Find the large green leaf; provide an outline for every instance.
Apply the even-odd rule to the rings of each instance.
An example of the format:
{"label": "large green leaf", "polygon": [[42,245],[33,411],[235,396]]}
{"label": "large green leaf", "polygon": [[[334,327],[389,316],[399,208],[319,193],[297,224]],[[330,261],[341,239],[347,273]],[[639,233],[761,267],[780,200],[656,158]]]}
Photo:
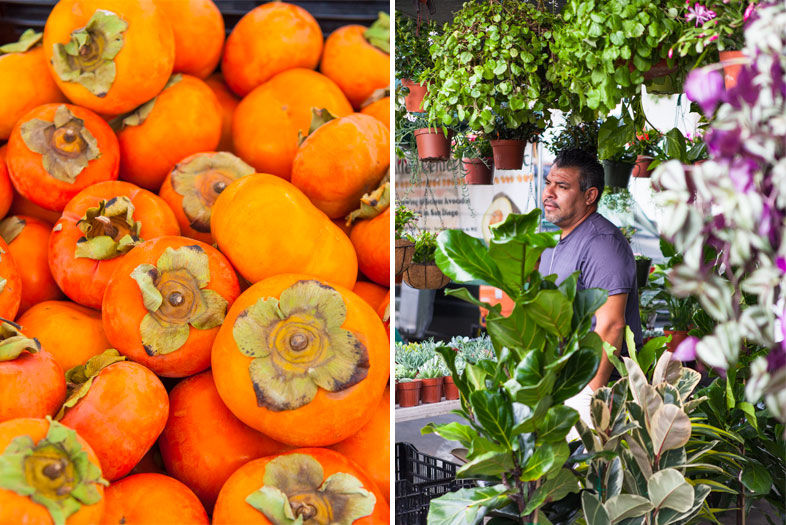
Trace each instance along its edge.
{"label": "large green leaf", "polygon": [[619,119],[615,117],[608,117],[604,123],[600,126],[598,134],[598,155],[600,159],[608,159],[624,151],[626,143],[633,142],[635,136],[635,126],[633,122],[630,118],[625,118]]}
{"label": "large green leaf", "polygon": [[589,321],[595,313],[606,301],[608,296],[608,291],[596,288],[577,291],[573,306],[574,312],[577,322],[573,324],[577,325],[582,321]]}
{"label": "large green leaf", "polygon": [[686,144],[686,139],[678,128],[674,127],[665,134],[665,146],[664,151],[668,158],[680,160],[684,164],[688,163]]}
{"label": "large green leaf", "polygon": [[600,360],[600,353],[594,350],[587,348],[582,348],[574,354],[557,376],[554,393],[552,395],[554,399],[554,403],[560,403],[577,394],[591,381],[597,370]]}
{"label": "large green leaf", "polygon": [[490,508],[502,507],[508,502],[505,494],[507,490],[502,484],[491,487],[483,487],[462,489],[431,500],[427,520],[430,525],[474,525],[480,523]]}
{"label": "large green leaf", "polygon": [[549,498],[553,501],[557,501],[563,498],[570,493],[579,491],[580,487],[577,476],[570,470],[563,467],[556,475],[546,480],[533,494],[527,504],[523,512],[524,515],[531,514]]}
{"label": "large green leaf", "polygon": [[642,516],[649,512],[653,507],[649,500],[641,496],[633,494],[620,494],[610,498],[604,505],[608,513],[612,523],[616,523],[624,519]]}
{"label": "large green leaf", "polygon": [[513,424],[513,413],[511,405],[500,391],[496,391],[478,390],[470,394],[470,402],[477,421],[484,429],[487,434],[494,439],[508,448],[512,447],[511,439]]}
{"label": "large green leaf", "polygon": [[587,525],[611,525],[611,521],[608,513],[601,502],[593,495],[589,492],[586,491],[582,493],[582,506]]}
{"label": "large green leaf", "polygon": [[749,461],[743,468],[741,475],[741,480],[744,486],[753,493],[760,494],[767,494],[771,491],[772,485],[772,478],[769,471],[762,465],[754,461]]}
{"label": "large green leaf", "polygon": [[525,306],[525,313],[536,323],[541,327],[549,332],[562,338],[566,337],[570,331],[573,312],[573,304],[558,290],[542,290],[533,301]]}
{"label": "large green leaf", "polygon": [[692,508],[694,500],[694,487],[688,483],[680,472],[674,469],[668,468],[652,474],[647,483],[648,492],[649,498],[652,503],[655,510],[666,509],[672,509],[682,513],[687,512]]}
{"label": "large green leaf", "polygon": [[510,451],[500,452],[491,451],[480,455],[463,465],[456,473],[456,478],[483,478],[500,479],[504,473],[511,471],[515,468]]}
{"label": "large green leaf", "polygon": [[[530,410],[529,414],[520,419],[516,418],[513,434],[528,433],[534,432],[538,423],[541,422],[547,412],[552,405],[552,396],[546,395],[538,401],[533,410]],[[528,408],[528,406],[520,403],[514,403],[514,405],[520,404]]]}
{"label": "large green leaf", "polygon": [[491,238],[489,248],[489,255],[497,265],[508,286],[514,289],[520,288],[533,270],[543,250],[556,245],[558,233],[548,233],[534,234],[540,215],[540,210],[534,210],[526,215],[510,214],[503,222],[495,225],[491,230]]}
{"label": "large green leaf", "polygon": [[694,498],[692,507],[687,512],[681,513],[674,509],[665,508],[660,510],[655,521],[655,525],[667,525],[671,523],[687,523],[689,519],[696,515],[700,510],[711,490],[709,486],[701,484],[694,487]]}
{"label": "large green leaf", "polygon": [[477,431],[470,426],[455,422],[445,424],[437,425],[433,423],[429,423],[421,429],[421,434],[435,433],[447,440],[456,441],[460,442],[465,447],[469,447],[478,436]]}
{"label": "large green leaf", "polygon": [[564,440],[569,431],[579,419],[579,415],[577,411],[570,407],[563,405],[558,405],[549,409],[545,416],[536,427],[537,436],[538,440],[547,443],[551,443]]}
{"label": "large green leaf", "polygon": [[443,358],[451,373],[454,383],[459,391],[463,408],[466,409],[466,401],[470,392],[468,382],[465,375],[460,373],[457,368],[455,362],[458,353],[451,348],[444,346],[440,346],[435,349]]}
{"label": "large green leaf", "polygon": [[511,296],[515,296],[515,291],[506,286],[500,271],[496,264],[488,255],[487,249],[481,240],[471,236],[460,230],[442,230],[437,239],[437,248],[434,260],[446,276],[457,282],[466,282],[478,280],[502,289]]}
{"label": "large green leaf", "polygon": [[520,354],[530,350],[538,350],[543,347],[545,340],[543,332],[534,321],[528,318],[520,305],[515,305],[509,316],[505,317],[495,312],[489,312],[486,319],[487,323],[487,330],[495,345],[508,347],[515,350]]}
{"label": "large green leaf", "polygon": [[608,467],[605,474],[604,485],[606,489],[603,499],[607,500],[612,497],[620,494],[623,484],[623,472],[621,460],[618,456],[608,463]]}
{"label": "large green leaf", "polygon": [[559,455],[557,449],[558,445],[545,443],[536,446],[535,451],[524,466],[520,479],[523,481],[533,481],[542,477],[554,467]]}
{"label": "large green leaf", "polygon": [[691,432],[691,423],[689,418],[682,409],[675,405],[669,404],[662,404],[655,412],[651,420],[651,436],[654,452],[657,456],[661,456],[665,451],[682,447],[687,443],[690,438]]}

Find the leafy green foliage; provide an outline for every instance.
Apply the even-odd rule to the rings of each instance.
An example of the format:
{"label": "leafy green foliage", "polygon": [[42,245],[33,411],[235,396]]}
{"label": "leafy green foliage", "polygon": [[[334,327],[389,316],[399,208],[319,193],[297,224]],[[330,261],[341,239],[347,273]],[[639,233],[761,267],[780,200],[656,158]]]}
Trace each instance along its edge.
{"label": "leafy green foliage", "polygon": [[419,22],[396,10],[395,17],[395,52],[396,78],[417,81],[422,72],[433,66],[429,50],[431,43],[440,31],[438,24],[431,20],[423,20]]}
{"label": "leafy green foliage", "polygon": [[437,245],[437,234],[431,232],[423,231],[415,239],[415,245],[412,260],[413,263],[430,263],[434,262]]}
{"label": "leafy green foliage", "polygon": [[404,239],[407,231],[413,227],[419,215],[399,202],[397,202],[395,208],[395,239]]}
{"label": "leafy green foliage", "polygon": [[564,150],[575,149],[580,149],[586,151],[597,157],[598,147],[599,122],[595,120],[586,122],[570,123],[570,118],[568,118],[568,124],[562,127],[560,133],[552,140],[547,144],[547,148],[555,155]]}

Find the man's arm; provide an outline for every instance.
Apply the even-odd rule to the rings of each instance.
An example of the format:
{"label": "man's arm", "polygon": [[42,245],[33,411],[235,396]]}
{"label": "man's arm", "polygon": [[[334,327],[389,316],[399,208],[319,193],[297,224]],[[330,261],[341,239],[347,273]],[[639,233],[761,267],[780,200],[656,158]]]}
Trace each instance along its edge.
{"label": "man's arm", "polygon": [[[625,310],[628,293],[622,293],[609,296],[605,304],[600,307],[595,314],[596,320],[595,331],[603,340],[616,348],[618,354],[622,347],[626,324],[625,319]],[[590,388],[594,391],[606,385],[611,374],[613,366],[604,351],[602,355],[600,364],[597,373],[589,384]]]}

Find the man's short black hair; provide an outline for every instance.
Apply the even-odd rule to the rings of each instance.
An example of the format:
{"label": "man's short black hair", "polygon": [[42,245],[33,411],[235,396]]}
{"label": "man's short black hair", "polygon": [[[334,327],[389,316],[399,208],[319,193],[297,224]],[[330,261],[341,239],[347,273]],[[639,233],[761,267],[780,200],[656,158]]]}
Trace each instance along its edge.
{"label": "man's short black hair", "polygon": [[604,173],[603,168],[595,156],[581,149],[570,149],[561,151],[557,156],[553,163],[553,167],[570,168],[579,168],[579,176],[580,190],[583,192],[592,187],[598,188],[598,196],[593,204],[597,203],[604,190]]}

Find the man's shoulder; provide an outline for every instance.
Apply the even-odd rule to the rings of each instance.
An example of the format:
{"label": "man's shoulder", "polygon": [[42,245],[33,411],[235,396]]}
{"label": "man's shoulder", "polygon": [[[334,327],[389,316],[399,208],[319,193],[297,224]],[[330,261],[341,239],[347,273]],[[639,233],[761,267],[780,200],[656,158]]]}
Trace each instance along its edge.
{"label": "man's shoulder", "polygon": [[618,227],[598,212],[595,212],[589,216],[586,220],[587,223],[586,234],[589,237],[600,235],[608,235],[617,236],[622,234]]}

